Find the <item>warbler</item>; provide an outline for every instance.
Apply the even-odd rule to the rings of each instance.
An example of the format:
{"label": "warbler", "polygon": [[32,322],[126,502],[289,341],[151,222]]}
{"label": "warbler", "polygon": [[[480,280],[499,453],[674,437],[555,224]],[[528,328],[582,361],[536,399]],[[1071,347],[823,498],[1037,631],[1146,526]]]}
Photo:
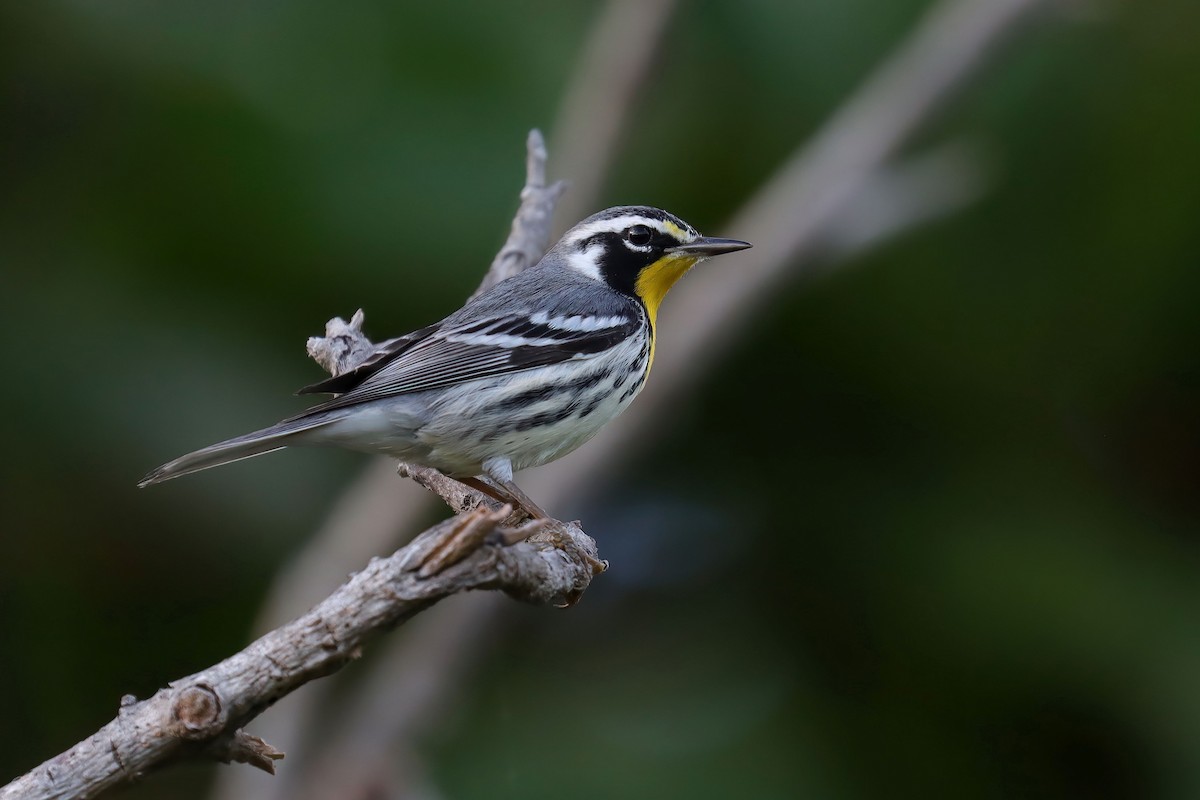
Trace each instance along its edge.
{"label": "warbler", "polygon": [[541,518],[547,515],[513,482],[514,471],[550,462],[578,448],[630,404],[643,387],[654,360],[657,312],[667,291],[697,263],[709,257],[751,247],[745,241],[701,236],[694,227],[664,210],[643,206],[620,206],[601,211],[572,227],[536,265],[499,283],[442,320],[392,341],[359,367],[303,389],[299,393],[331,393],[336,397],[279,423],[187,454],[154,470],[138,484],[144,486],[294,445],[332,446],[384,455],[437,469]]}

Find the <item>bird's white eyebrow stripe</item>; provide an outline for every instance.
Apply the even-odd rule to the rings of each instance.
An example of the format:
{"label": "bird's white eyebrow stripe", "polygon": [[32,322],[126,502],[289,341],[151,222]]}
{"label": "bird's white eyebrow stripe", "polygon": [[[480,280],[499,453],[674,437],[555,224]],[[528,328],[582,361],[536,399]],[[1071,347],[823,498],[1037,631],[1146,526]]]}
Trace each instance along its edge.
{"label": "bird's white eyebrow stripe", "polygon": [[639,224],[646,225],[666,234],[677,237],[681,233],[685,235],[687,242],[697,235],[686,227],[682,227],[665,221],[637,214],[630,214],[599,220],[574,228],[568,241],[572,243],[580,242],[599,233],[612,233],[619,232],[630,226]]}

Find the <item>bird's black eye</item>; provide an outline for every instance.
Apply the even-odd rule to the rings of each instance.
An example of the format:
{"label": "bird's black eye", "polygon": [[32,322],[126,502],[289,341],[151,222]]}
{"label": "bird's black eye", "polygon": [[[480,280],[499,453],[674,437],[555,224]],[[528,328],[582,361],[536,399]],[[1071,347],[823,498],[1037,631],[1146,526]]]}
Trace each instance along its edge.
{"label": "bird's black eye", "polygon": [[644,246],[650,243],[653,235],[651,230],[648,226],[642,225],[635,225],[626,230],[625,235],[627,241],[636,246]]}

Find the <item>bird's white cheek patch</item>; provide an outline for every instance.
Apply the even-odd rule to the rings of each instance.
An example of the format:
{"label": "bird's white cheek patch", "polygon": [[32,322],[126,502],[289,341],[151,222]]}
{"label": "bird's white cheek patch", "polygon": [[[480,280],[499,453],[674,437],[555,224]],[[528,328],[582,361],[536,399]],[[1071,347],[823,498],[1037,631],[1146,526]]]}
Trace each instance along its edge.
{"label": "bird's white cheek patch", "polygon": [[599,263],[599,256],[603,248],[597,244],[580,251],[571,253],[566,258],[568,266],[578,272],[598,281],[602,280]]}

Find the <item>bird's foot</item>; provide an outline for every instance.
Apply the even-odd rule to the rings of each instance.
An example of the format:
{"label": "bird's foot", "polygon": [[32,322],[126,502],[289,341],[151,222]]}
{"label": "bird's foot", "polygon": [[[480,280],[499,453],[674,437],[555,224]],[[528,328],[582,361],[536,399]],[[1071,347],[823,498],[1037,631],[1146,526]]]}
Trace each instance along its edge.
{"label": "bird's foot", "polygon": [[610,565],[607,561],[598,559],[584,550],[570,537],[564,533],[563,526],[570,525],[578,528],[580,523],[566,523],[549,518],[536,520],[509,532],[513,534],[520,534],[520,538],[534,542],[547,544],[571,557],[582,559],[592,570],[594,576],[606,571]]}

